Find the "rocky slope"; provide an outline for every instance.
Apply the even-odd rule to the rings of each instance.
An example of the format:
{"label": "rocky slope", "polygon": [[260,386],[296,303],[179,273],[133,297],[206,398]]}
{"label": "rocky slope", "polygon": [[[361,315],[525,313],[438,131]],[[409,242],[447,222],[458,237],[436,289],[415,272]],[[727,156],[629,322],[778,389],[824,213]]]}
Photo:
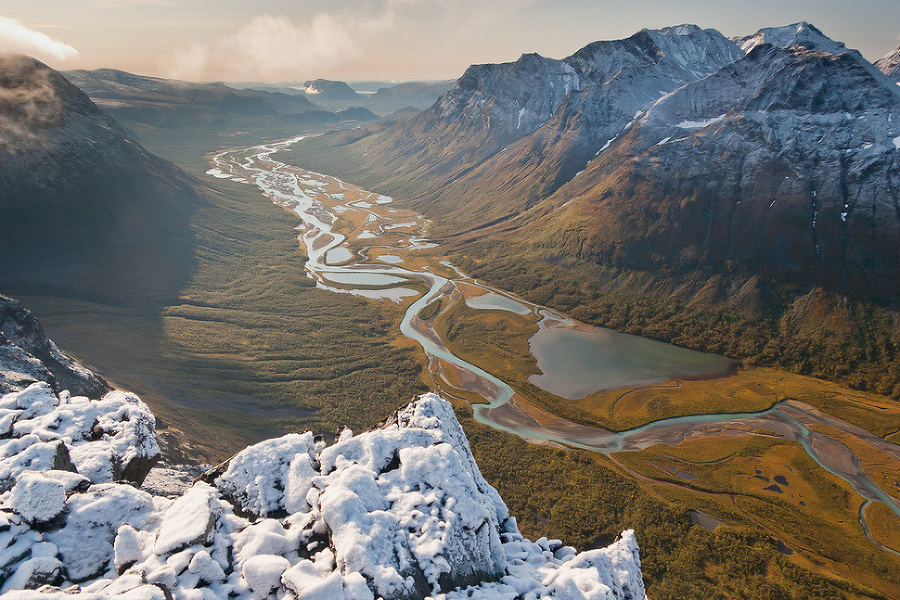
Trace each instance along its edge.
{"label": "rocky slope", "polygon": [[747,277],[757,276],[803,290],[818,286],[846,296],[888,298],[900,292],[900,260],[894,250],[900,241],[900,90],[855,51],[833,53],[794,46],[785,49],[765,43],[754,47],[746,56],[704,79],[687,85],[659,100],[633,127],[548,202],[563,208],[525,228],[544,232],[575,255],[635,269],[705,269]]}
{"label": "rocky slope", "polygon": [[47,338],[39,321],[17,301],[0,294],[0,395],[19,390],[33,383],[42,382],[48,384],[51,390],[56,393],[67,390],[76,395],[96,398],[111,390],[106,382],[63,354],[52,341]]}
{"label": "rocky slope", "polygon": [[[46,383],[21,380],[0,402],[0,506],[0,593],[9,598],[214,598],[395,599],[532,598],[634,600],[645,598],[637,544],[631,530],[609,547],[580,553],[554,540],[525,541],[497,492],[483,480],[450,404],[431,393],[419,398],[381,428],[355,436],[347,430],[330,447],[309,433],[288,435],[253,445],[169,497],[139,489],[123,482],[141,483],[159,454],[153,434],[154,418],[135,395],[112,390],[96,400],[55,391]],[[15,361],[6,361],[4,367],[17,368]]]}
{"label": "rocky slope", "polygon": [[852,49],[830,39],[807,22],[762,30],[735,43],[713,31],[687,26],[640,32],[625,40],[593,43],[560,62],[528,54],[515,63],[473,66],[433,107],[404,124],[311,141],[295,151],[311,169],[332,161],[332,170],[395,196],[415,199],[414,205],[436,219],[436,232],[467,240],[503,236],[553,252],[614,267],[659,273],[723,275],[741,285],[755,277],[800,291],[816,285],[842,295],[883,300],[900,293],[900,263],[894,250],[900,240],[900,174],[900,89]]}
{"label": "rocky slope", "polygon": [[167,162],[148,153],[115,122],[57,72],[25,56],[0,57],[0,215],[0,283],[5,291],[66,293],[94,297],[132,298],[170,294],[179,287],[190,268],[193,236],[189,225],[191,212],[202,200],[203,186]]}

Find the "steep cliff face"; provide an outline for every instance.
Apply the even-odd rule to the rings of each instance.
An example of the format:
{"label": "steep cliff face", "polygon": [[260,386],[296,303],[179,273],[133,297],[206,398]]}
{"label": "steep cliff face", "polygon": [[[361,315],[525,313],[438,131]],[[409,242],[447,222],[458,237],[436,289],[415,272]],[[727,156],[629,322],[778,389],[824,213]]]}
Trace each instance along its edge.
{"label": "steep cliff face", "polygon": [[168,163],[148,153],[84,95],[57,72],[25,56],[7,56],[0,59],[0,214],[0,283],[5,290],[56,291],[101,296],[115,288],[114,296],[169,293],[179,284],[190,261],[192,237],[189,225],[191,211],[201,200],[201,185]]}
{"label": "steep cliff face", "polygon": [[843,294],[889,296],[899,292],[900,261],[895,251],[900,235],[900,90],[854,51],[832,53],[795,47],[786,49],[764,44],[754,47],[747,56],[707,78],[688,85],[660,99],[623,139],[601,154],[583,175],[559,192],[554,202],[572,202],[545,222],[534,222],[534,229],[551,229],[564,246],[582,255],[633,268],[710,268],[749,276],[762,275],[801,288],[816,284]]}

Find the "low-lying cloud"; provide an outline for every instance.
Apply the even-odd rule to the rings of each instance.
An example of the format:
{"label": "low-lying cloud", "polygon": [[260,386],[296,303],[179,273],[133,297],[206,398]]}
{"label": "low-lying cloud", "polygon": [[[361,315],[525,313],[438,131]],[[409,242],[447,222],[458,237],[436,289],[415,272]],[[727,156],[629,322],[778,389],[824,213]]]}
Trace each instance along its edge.
{"label": "low-lying cloud", "polygon": [[79,54],[77,50],[70,45],[57,41],[42,33],[29,28],[15,20],[0,16],[0,53],[15,54],[26,54],[44,60],[67,60],[73,58]]}

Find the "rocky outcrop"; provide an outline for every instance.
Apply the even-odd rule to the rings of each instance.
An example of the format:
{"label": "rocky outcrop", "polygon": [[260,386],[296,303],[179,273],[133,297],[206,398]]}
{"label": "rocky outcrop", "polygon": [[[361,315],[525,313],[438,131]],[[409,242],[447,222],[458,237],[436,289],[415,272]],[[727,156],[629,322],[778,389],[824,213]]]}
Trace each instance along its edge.
{"label": "rocky outcrop", "polygon": [[47,338],[39,321],[16,300],[0,295],[0,394],[16,391],[33,382],[42,381],[50,385],[54,392],[67,390],[74,395],[97,398],[112,390],[105,381],[62,353],[51,340]]}
{"label": "rocky outcrop", "polygon": [[450,404],[429,393],[400,411],[396,423],[356,436],[346,430],[331,447],[315,440],[311,434],[293,434],[249,447],[212,475],[212,484],[200,480],[176,499],[165,499],[121,484],[76,482],[77,474],[25,471],[9,496],[2,496],[0,561],[2,593],[45,585],[36,592],[17,591],[20,598],[173,597],[347,599],[508,598],[512,597],[627,600],[644,598],[637,543],[629,530],[610,547],[579,553],[557,541],[523,539],[499,494],[482,478]]}

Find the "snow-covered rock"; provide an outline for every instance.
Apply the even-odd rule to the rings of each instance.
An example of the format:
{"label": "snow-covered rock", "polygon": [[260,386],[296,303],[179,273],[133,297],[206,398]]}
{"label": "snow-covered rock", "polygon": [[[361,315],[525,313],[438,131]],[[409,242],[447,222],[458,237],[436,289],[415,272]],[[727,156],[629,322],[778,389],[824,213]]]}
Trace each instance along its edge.
{"label": "snow-covered rock", "polygon": [[[371,600],[376,598],[423,599],[501,598],[644,599],[637,544],[631,531],[610,547],[582,553],[543,538],[534,543],[523,539],[500,496],[481,476],[450,403],[429,393],[402,410],[393,424],[354,436],[348,430],[331,446],[315,442],[311,434],[292,434],[249,447],[173,500],[117,483],[98,483],[85,487],[86,478],[70,473],[25,471],[11,492],[0,497],[0,519],[0,574],[6,593],[15,590],[16,598],[272,598]],[[55,406],[45,396],[32,392],[21,404]],[[4,399],[4,405],[19,405],[19,396]],[[57,408],[68,405],[63,395]]]}
{"label": "snow-covered rock", "polygon": [[140,483],[160,454],[154,433],[155,419],[149,409],[134,394],[117,391],[107,393],[97,401],[81,396],[70,396],[67,392],[55,393],[48,382],[34,382],[24,389],[6,394],[0,398],[0,420],[6,432],[0,439],[0,490],[9,490],[24,471],[64,470],[80,473],[95,483],[127,480]]}

